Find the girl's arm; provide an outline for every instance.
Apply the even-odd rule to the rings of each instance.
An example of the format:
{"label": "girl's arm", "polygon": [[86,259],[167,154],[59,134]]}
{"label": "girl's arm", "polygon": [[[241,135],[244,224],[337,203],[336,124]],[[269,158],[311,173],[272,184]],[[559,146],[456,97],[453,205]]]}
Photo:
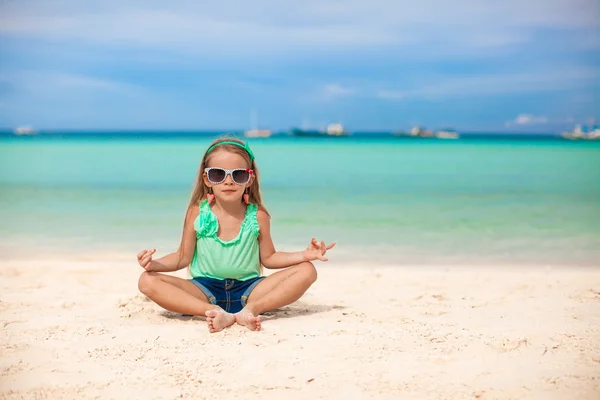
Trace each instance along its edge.
{"label": "girl's arm", "polygon": [[259,225],[260,233],[259,237],[260,257],[262,265],[270,269],[277,269],[289,267],[303,262],[315,260],[328,261],[324,256],[325,252],[333,247],[335,243],[326,246],[323,242],[319,243],[313,238],[307,249],[303,251],[295,252],[278,252],[275,248],[271,237],[270,228],[270,219],[267,213],[263,210],[258,210],[257,214],[257,218]]}
{"label": "girl's arm", "polygon": [[192,261],[196,245],[196,233],[194,227],[195,220],[199,213],[199,208],[197,205],[193,205],[187,209],[181,243],[178,250],[151,262],[147,269],[148,271],[165,272],[170,272],[178,270],[188,266]]}

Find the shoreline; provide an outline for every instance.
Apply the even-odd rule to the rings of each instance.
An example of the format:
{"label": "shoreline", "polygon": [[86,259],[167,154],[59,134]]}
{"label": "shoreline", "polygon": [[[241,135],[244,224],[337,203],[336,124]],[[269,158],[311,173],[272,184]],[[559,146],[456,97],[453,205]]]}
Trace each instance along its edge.
{"label": "shoreline", "polygon": [[[367,265],[371,268],[450,268],[454,269],[467,268],[495,268],[504,269],[513,267],[530,269],[551,268],[574,268],[591,269],[600,267],[600,262],[593,260],[582,262],[573,262],[561,261],[552,263],[543,261],[535,262],[527,262],[517,259],[508,261],[501,259],[481,261],[479,257],[446,257],[442,256],[436,257],[441,261],[433,260],[421,260],[417,261],[408,257],[404,260],[395,260],[383,255],[378,258],[371,258],[367,256],[361,259],[350,252],[340,253],[340,249],[336,247],[337,253],[333,253],[329,261],[324,263],[314,264],[326,268],[330,266],[348,266],[361,267]],[[38,251],[34,254],[27,254],[24,248],[19,247],[18,249],[6,247],[0,247],[0,253],[4,255],[4,260],[0,262],[35,263],[45,262],[68,263],[93,263],[97,262],[120,263],[127,263],[138,267],[135,256],[142,248],[133,247],[131,252],[121,251],[107,252],[100,249],[88,249],[77,251],[66,249],[58,251]],[[302,246],[278,246],[279,251],[299,251]],[[158,249],[159,257],[175,249],[175,246]]]}

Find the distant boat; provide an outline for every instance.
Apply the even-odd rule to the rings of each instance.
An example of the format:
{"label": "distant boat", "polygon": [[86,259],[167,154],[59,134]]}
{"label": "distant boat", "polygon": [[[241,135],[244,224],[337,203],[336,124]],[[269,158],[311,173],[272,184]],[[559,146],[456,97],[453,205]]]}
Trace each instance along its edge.
{"label": "distant boat", "polygon": [[338,136],[343,136],[348,134],[348,132],[344,129],[343,125],[339,123],[334,123],[336,124],[329,124],[326,129],[326,133],[329,135]]}
{"label": "distant boat", "polygon": [[257,113],[254,109],[251,114],[251,123],[252,129],[248,130],[244,132],[244,136],[250,138],[267,138],[272,135],[272,131],[267,129],[258,129],[258,118]]}
{"label": "distant boat", "polygon": [[575,140],[596,140],[600,139],[600,127],[593,124],[593,119],[589,126],[576,125],[575,129],[572,131],[564,132],[561,136],[566,139]]}
{"label": "distant boat", "polygon": [[325,130],[307,129],[292,128],[291,133],[296,136],[313,137],[343,137],[348,136],[349,133],[344,128],[342,124],[337,123],[335,124],[329,124]]}
{"label": "distant boat", "polygon": [[320,130],[310,130],[304,129],[295,128],[291,129],[291,134],[298,136],[326,136],[325,132]]}
{"label": "distant boat", "polygon": [[396,136],[415,137],[433,137],[433,133],[431,130],[427,130],[424,128],[417,126],[413,126],[409,132],[403,132],[405,131],[395,133]]}
{"label": "distant boat", "polygon": [[244,132],[244,136],[250,138],[267,138],[271,136],[272,135],[272,131],[267,129],[252,129]]}
{"label": "distant boat", "polygon": [[443,129],[435,132],[418,126],[414,126],[409,132],[401,131],[394,134],[396,136],[418,138],[427,138],[450,139],[457,139],[461,136],[453,129]]}
{"label": "distant boat", "polygon": [[435,133],[435,137],[441,139],[457,139],[459,138],[459,134],[453,129],[443,129]]}
{"label": "distant boat", "polygon": [[415,126],[411,129],[410,134],[411,136],[424,137],[433,137],[433,131],[417,126]]}
{"label": "distant boat", "polygon": [[35,129],[30,126],[19,126],[21,127],[17,127],[14,131],[14,134],[19,135],[32,135],[36,133]]}

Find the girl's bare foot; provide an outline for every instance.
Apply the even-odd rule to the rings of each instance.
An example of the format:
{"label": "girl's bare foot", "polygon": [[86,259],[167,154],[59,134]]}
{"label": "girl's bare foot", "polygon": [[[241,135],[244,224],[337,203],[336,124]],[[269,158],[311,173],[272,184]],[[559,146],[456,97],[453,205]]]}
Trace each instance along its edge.
{"label": "girl's bare foot", "polygon": [[210,332],[213,333],[218,332],[229,326],[233,325],[236,321],[236,317],[232,314],[225,311],[221,309],[212,309],[205,312],[207,318],[206,320]]}
{"label": "girl's bare foot", "polygon": [[254,315],[251,311],[244,308],[239,312],[234,315],[236,322],[241,325],[245,326],[252,331],[261,331],[261,324],[260,317]]}

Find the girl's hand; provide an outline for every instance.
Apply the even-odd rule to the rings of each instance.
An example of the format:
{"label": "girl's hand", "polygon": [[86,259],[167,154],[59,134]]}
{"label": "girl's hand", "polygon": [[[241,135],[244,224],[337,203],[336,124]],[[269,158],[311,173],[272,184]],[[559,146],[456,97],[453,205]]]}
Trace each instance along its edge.
{"label": "girl's hand", "polygon": [[156,248],[151,250],[144,250],[139,253],[138,252],[137,258],[139,265],[145,269],[146,271],[150,271],[150,266],[152,259],[152,255],[156,252]]}
{"label": "girl's hand", "polygon": [[311,242],[307,248],[304,253],[304,257],[306,261],[318,260],[323,261],[328,261],[328,259],[324,257],[327,251],[334,247],[336,243],[334,242],[326,246],[323,241],[319,242],[313,237]]}

